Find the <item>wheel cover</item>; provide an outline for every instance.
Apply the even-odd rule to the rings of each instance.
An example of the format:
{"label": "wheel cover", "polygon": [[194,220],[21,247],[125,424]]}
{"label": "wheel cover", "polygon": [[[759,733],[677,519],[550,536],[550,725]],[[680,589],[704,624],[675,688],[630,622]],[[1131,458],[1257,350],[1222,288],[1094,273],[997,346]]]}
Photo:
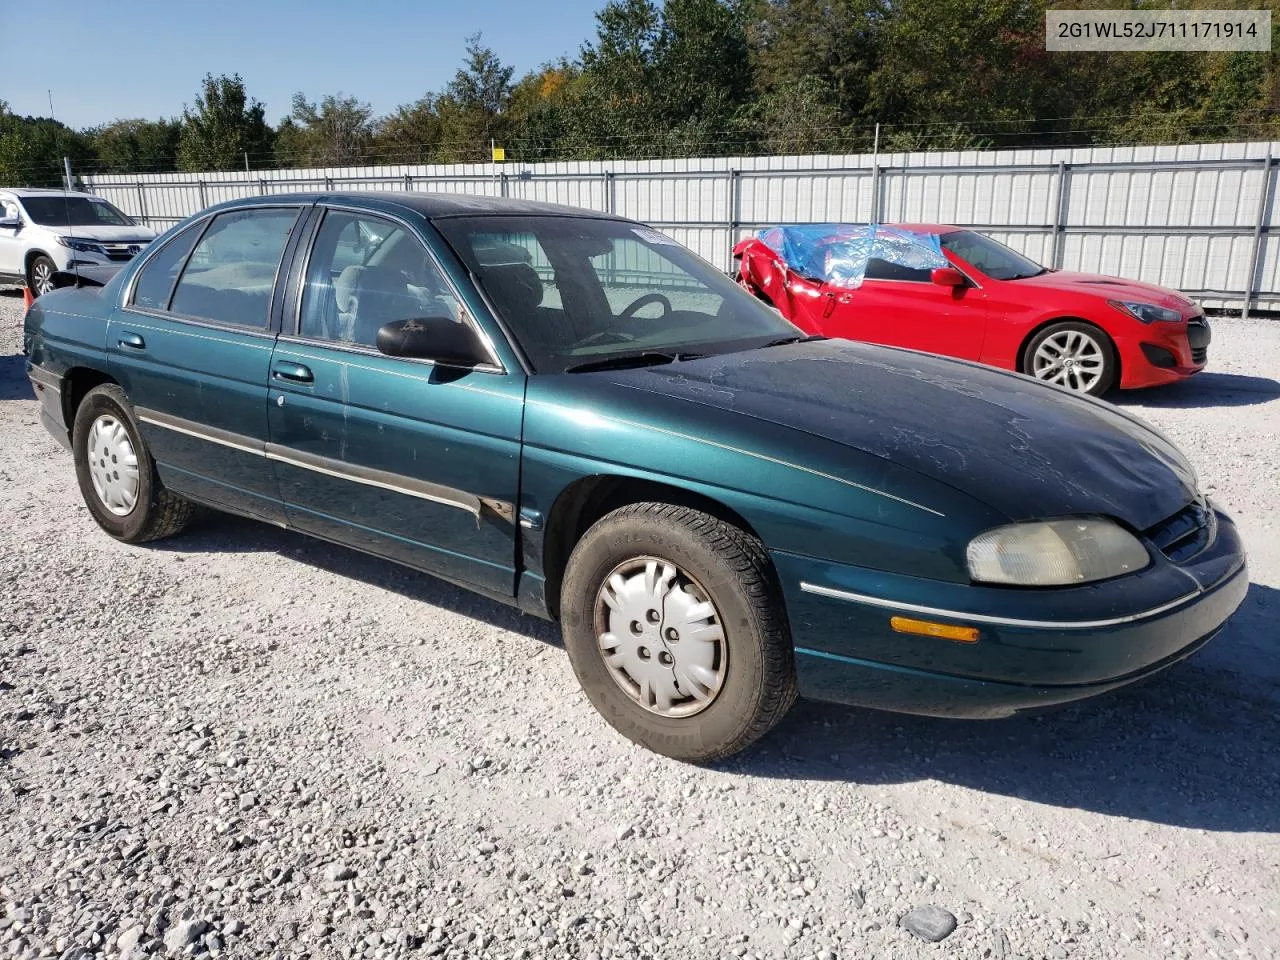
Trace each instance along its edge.
{"label": "wheel cover", "polygon": [[1064,386],[1079,392],[1086,392],[1098,384],[1105,367],[1105,355],[1102,346],[1096,338],[1085,332],[1076,330],[1064,330],[1050,335],[1037,348],[1033,357],[1032,372],[1036,378]]}
{"label": "wheel cover", "polygon": [[126,429],[119,419],[109,414],[98,416],[91,426],[86,441],[89,474],[95,491],[101,504],[114,515],[123,517],[132,512],[137,503],[140,480],[136,453]]}
{"label": "wheel cover", "polygon": [[54,271],[49,261],[39,260],[34,265],[32,269],[32,277],[34,284],[35,292],[37,296],[45,294],[54,289],[52,277]]}
{"label": "wheel cover", "polygon": [[645,555],[622,562],[606,577],[597,594],[594,621],[601,655],[611,676],[623,692],[650,713],[669,718],[689,717],[707,708],[720,693],[726,676],[728,653],[719,611],[701,584],[672,562]]}

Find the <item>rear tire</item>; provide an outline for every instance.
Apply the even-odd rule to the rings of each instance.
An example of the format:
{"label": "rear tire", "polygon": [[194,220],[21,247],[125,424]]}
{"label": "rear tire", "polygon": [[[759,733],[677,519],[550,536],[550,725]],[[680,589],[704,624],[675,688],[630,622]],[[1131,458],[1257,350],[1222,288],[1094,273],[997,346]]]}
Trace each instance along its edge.
{"label": "rear tire", "polygon": [[27,286],[31,290],[33,297],[38,297],[54,289],[52,278],[57,269],[53,260],[42,254],[33,258],[27,272]]}
{"label": "rear tire", "polygon": [[1119,364],[1114,344],[1108,335],[1100,328],[1082,321],[1061,321],[1049,325],[1037,333],[1028,344],[1023,357],[1022,372],[1037,379],[1060,386],[1072,391],[1098,397],[1109,391],[1116,383]]}
{"label": "rear tire", "polygon": [[620,507],[595,523],[579,541],[568,561],[562,594],[561,615],[565,644],[578,680],[591,703],[618,732],[650,750],[680,760],[703,763],[734,754],[765,734],[779,722],[796,698],[794,650],[776,577],[762,544],[742,530],[696,509],[651,502]]}
{"label": "rear tire", "polygon": [[161,482],[148,448],[141,436],[125,392],[116,384],[105,384],[88,391],[76,412],[72,434],[73,452],[79,486],[87,507],[97,523],[111,536],[126,543],[137,544],[177,534],[187,525],[196,509],[192,503],[166,489]]}

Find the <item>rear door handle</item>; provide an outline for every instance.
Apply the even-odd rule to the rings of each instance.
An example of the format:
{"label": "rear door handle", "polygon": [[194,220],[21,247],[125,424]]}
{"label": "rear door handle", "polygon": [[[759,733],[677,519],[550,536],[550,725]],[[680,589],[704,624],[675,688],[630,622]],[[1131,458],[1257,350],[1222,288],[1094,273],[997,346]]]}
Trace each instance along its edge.
{"label": "rear door handle", "polygon": [[279,363],[274,366],[272,374],[274,379],[298,383],[310,383],[315,380],[312,371],[305,365],[290,363]]}
{"label": "rear door handle", "polygon": [[118,341],[118,345],[122,348],[127,348],[137,350],[144,350],[146,345],[144,338],[136,333],[128,332],[123,332]]}

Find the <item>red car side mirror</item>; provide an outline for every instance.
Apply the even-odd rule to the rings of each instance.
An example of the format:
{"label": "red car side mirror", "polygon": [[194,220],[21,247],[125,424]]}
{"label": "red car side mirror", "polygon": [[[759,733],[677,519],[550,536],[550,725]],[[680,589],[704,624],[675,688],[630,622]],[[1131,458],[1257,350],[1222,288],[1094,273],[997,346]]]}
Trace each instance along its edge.
{"label": "red car side mirror", "polygon": [[952,267],[940,267],[932,269],[930,276],[931,282],[944,286],[957,287],[967,285],[967,279],[960,271]]}

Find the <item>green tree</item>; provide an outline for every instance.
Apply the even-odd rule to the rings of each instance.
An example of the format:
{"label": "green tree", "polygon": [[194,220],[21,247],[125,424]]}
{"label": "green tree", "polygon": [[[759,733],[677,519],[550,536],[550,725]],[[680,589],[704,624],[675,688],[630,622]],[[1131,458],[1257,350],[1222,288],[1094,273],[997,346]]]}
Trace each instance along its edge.
{"label": "green tree", "polygon": [[395,164],[425,163],[430,161],[438,151],[441,137],[441,122],[435,106],[435,96],[428,95],[412,103],[400,106],[394,113],[382,118],[375,124],[372,149],[381,162]]}
{"label": "green tree", "polygon": [[167,172],[177,169],[177,157],[183,124],[176,120],[120,119],[91,131],[97,156],[97,169],[112,173],[149,172]]}
{"label": "green tree", "polygon": [[827,90],[839,123],[846,124],[865,117],[869,95],[868,79],[876,68],[888,9],[886,0],[773,0],[761,3],[752,13],[750,32],[756,61],[756,82],[766,97],[779,91],[790,91],[781,102],[799,91]]}
{"label": "green tree", "polygon": [[318,105],[308,101],[303,93],[293,95],[291,114],[276,132],[276,156],[283,166],[347,166],[364,162],[368,159],[373,138],[372,109],[369,104],[341,94],[325,96]]}
{"label": "green tree", "polygon": [[207,73],[193,107],[185,109],[178,156],[180,169],[188,171],[227,170],[243,168],[248,157],[249,167],[260,168],[269,166],[272,158],[272,132],[265,120],[263,103],[248,98],[243,81],[239,74],[215,77]]}
{"label": "green tree", "polygon": [[93,164],[95,156],[91,137],[85,133],[76,131],[53,119],[12,114],[6,103],[0,100],[0,182],[9,185],[55,187],[62,185],[64,180],[64,157],[70,159],[75,176]]}
{"label": "green tree", "polygon": [[575,101],[572,127],[594,155],[667,155],[692,151],[722,153],[739,146],[724,138],[734,116],[751,98],[754,86],[745,16],[750,7],[736,0],[668,0],[661,9],[649,0],[611,0],[597,15],[597,38],[582,49],[582,83]]}
{"label": "green tree", "polygon": [[848,146],[846,131],[841,122],[838,101],[833,91],[817,76],[803,76],[783,81],[754,99],[738,116],[736,122],[741,132],[740,142],[751,144],[768,154],[803,154],[844,151]]}
{"label": "green tree", "polygon": [[572,157],[579,147],[573,122],[573,108],[580,94],[581,72],[576,65],[565,59],[553,64],[547,64],[528,74],[513,86],[508,111],[509,131],[506,135],[509,157],[525,161],[543,161]]}
{"label": "green tree", "polygon": [[467,38],[465,63],[436,102],[435,110],[440,122],[440,138],[435,155],[441,162],[489,160],[490,139],[501,144],[510,128],[507,115],[512,91],[511,79],[515,69],[504,65],[491,49],[482,45],[480,33]]}

